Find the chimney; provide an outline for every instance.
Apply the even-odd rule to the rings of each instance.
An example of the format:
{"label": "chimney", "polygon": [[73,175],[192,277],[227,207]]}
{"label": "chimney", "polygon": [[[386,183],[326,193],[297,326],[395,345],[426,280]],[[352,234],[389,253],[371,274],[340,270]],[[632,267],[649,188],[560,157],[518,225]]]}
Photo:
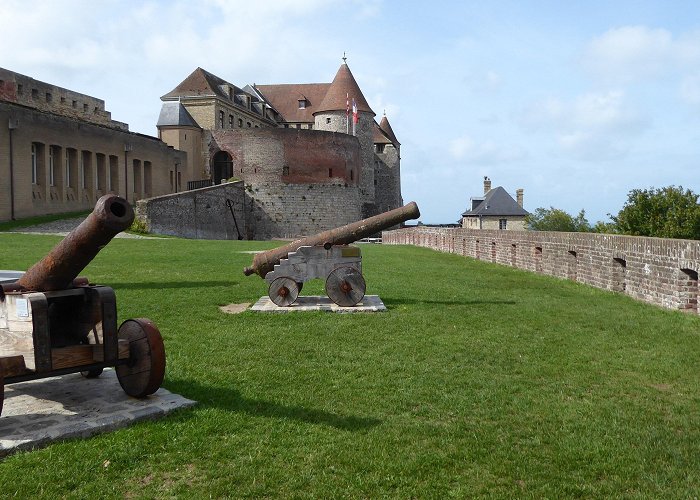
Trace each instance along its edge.
{"label": "chimney", "polygon": [[516,200],[518,205],[522,208],[523,206],[523,190],[522,188],[516,190]]}
{"label": "chimney", "polygon": [[491,180],[486,176],[484,176],[484,194],[487,194],[491,189]]}

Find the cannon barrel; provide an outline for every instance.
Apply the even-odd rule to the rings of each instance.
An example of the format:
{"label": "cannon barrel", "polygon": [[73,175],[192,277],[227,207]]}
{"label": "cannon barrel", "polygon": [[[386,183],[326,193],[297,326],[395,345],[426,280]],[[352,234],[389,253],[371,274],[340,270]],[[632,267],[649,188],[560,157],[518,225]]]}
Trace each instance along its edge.
{"label": "cannon barrel", "polygon": [[406,205],[384,213],[343,226],[322,232],[315,235],[296,240],[286,245],[256,254],[251,266],[244,268],[245,275],[257,274],[264,278],[267,273],[273,270],[275,266],[291,252],[297,251],[301,246],[332,245],[348,244],[377,233],[383,230],[411,219],[416,219],[421,215],[415,201]]}
{"label": "cannon barrel", "polygon": [[105,195],[98,200],[92,213],[49,252],[45,257],[35,264],[15,283],[24,290],[39,291],[52,291],[70,288],[73,281],[78,275],[93,259],[102,248],[109,243],[116,234],[130,227],[134,218],[134,211],[127,201],[115,195]]}

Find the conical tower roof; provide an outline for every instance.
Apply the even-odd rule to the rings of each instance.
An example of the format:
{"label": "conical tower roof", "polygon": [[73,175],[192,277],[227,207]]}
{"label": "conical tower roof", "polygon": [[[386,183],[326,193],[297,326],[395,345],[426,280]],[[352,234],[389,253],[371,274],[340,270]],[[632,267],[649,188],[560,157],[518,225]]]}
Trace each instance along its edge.
{"label": "conical tower roof", "polygon": [[379,127],[395,145],[400,145],[385,114],[384,114],[380,122]]}
{"label": "conical tower roof", "polygon": [[345,111],[348,99],[350,100],[350,106],[352,106],[352,100],[354,97],[358,111],[375,114],[368,104],[352,74],[347,64],[344,62],[340,67],[323,100],[314,114],[330,111]]}

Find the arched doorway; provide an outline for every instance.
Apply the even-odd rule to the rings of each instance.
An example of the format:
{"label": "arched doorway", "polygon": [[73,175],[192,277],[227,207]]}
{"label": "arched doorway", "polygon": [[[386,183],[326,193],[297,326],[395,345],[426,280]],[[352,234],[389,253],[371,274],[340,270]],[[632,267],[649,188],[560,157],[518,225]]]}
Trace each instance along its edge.
{"label": "arched doorway", "polygon": [[232,157],[225,151],[219,151],[214,155],[213,162],[213,184],[218,185],[224,180],[229,179],[232,175]]}

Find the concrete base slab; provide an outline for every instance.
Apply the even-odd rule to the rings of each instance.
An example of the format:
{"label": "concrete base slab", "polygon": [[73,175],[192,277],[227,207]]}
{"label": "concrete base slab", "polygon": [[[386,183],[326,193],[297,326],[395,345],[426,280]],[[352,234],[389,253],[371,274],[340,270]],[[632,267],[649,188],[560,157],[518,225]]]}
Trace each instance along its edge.
{"label": "concrete base slab", "polygon": [[0,421],[0,458],[16,451],[42,447],[58,440],[88,436],[124,427],[141,420],[158,418],[176,409],[192,406],[195,402],[161,388],[154,394],[143,399],[135,399],[125,394],[119,384],[114,369],[106,369],[99,378],[87,379],[78,374],[72,374],[13,384],[5,386],[4,404]]}
{"label": "concrete base slab", "polygon": [[286,307],[281,307],[274,304],[268,296],[263,296],[252,306],[251,310],[261,312],[275,312],[284,313],[304,311],[322,311],[342,313],[371,312],[377,312],[386,311],[386,308],[379,296],[375,295],[366,295],[361,302],[352,307],[343,307],[339,306],[333,302],[326,296],[299,296],[293,305]]}

